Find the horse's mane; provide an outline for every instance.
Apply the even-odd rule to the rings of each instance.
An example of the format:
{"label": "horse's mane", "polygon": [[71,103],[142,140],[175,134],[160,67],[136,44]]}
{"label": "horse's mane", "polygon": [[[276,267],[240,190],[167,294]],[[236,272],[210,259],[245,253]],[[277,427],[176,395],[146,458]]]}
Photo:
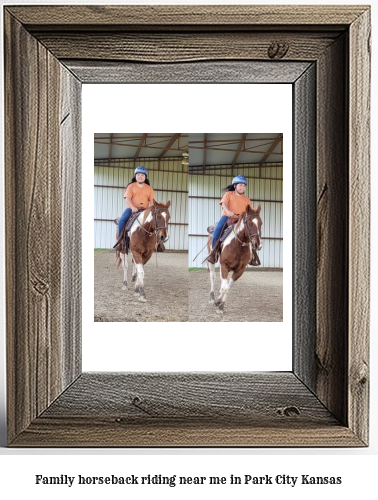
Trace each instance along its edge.
{"label": "horse's mane", "polygon": [[168,208],[166,204],[160,203],[155,200],[154,199],[154,204],[147,208],[145,211],[146,213],[148,210],[148,213],[155,208]]}
{"label": "horse's mane", "polygon": [[152,207],[163,208],[167,207],[167,205],[162,203],[160,203],[155,200],[155,205],[152,205]]}
{"label": "horse's mane", "polygon": [[250,216],[256,216],[261,218],[260,212],[261,210],[261,205],[260,205],[256,208],[253,207],[248,210],[247,209],[239,215],[241,220],[247,213]]}

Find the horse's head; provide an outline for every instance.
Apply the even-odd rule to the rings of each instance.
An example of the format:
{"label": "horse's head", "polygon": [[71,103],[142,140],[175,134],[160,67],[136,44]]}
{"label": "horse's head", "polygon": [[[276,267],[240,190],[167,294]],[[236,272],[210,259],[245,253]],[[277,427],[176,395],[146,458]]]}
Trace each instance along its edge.
{"label": "horse's head", "polygon": [[243,217],[245,225],[245,229],[247,233],[249,241],[252,245],[253,249],[258,251],[262,249],[261,233],[262,221],[260,216],[261,206],[260,203],[256,209],[252,209],[249,205]]}
{"label": "horse's head", "polygon": [[157,203],[154,199],[153,203],[152,210],[155,227],[155,231],[157,239],[165,243],[168,239],[168,224],[170,217],[169,209],[170,205],[170,200],[165,204]]}

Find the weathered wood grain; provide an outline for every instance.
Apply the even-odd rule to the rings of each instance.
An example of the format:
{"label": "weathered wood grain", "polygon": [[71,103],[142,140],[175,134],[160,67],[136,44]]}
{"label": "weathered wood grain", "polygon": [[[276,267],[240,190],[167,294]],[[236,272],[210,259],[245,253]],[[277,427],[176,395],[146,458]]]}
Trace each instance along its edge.
{"label": "weathered wood grain", "polygon": [[62,60],[65,66],[84,83],[156,83],[261,83],[270,83],[278,81],[282,83],[292,83],[302,75],[311,64],[307,62],[288,62],[230,61],[201,62],[180,64],[149,64],[127,63],[120,62],[116,63],[89,61]]}
{"label": "weathered wood grain", "polygon": [[[29,34],[19,22],[5,13],[5,63],[6,95],[5,114],[7,121],[5,152],[7,160],[6,177],[6,209],[9,216],[6,221],[6,253],[8,262],[6,279],[7,287],[7,353],[8,375],[7,383],[8,405],[8,431],[10,441],[45,409],[80,372],[76,369],[68,368],[69,376],[65,377],[63,373],[72,362],[63,363],[61,358],[68,355],[62,343],[64,337],[79,333],[80,324],[73,314],[70,319],[76,324],[70,329],[62,324],[62,310],[67,307],[66,299],[74,290],[67,291],[62,295],[62,271],[67,272],[61,260],[71,261],[72,251],[63,260],[63,249],[67,241],[62,232],[64,221],[62,216],[67,203],[62,182],[60,125],[61,119],[61,71],[68,73],[56,59]],[[77,349],[73,351],[69,346],[70,357],[77,359],[81,352]],[[80,284],[80,276],[76,273],[74,280]],[[71,168],[78,169],[77,161]]]}
{"label": "weathered wood grain", "polygon": [[89,419],[57,418],[45,419],[39,418],[32,422],[28,429],[17,437],[11,446],[20,447],[35,447],[36,445],[46,447],[105,447],[168,447],[287,447],[299,446],[306,447],[360,447],[364,445],[350,429],[342,426],[323,424],[303,427],[287,426],[268,427],[251,425],[244,423],[208,421],[196,422],[193,419],[189,421],[146,423],[130,425],[119,420],[107,418],[93,417]]}
{"label": "weathered wood grain", "polygon": [[185,27],[192,26],[196,27],[216,25],[224,29],[231,26],[245,26],[256,29],[269,26],[298,26],[302,25],[311,27],[315,25],[346,26],[352,23],[366,10],[366,6],[330,6],[325,5],[319,6],[289,5],[285,6],[273,5],[235,5],[209,6],[194,5],[124,6],[101,5],[93,6],[33,6],[33,10],[24,6],[17,6],[7,7],[29,30],[43,27],[52,29],[63,28],[75,30],[86,27],[90,28],[108,26],[114,27],[141,29],[148,29],[152,26],[165,27],[176,26]]}
{"label": "weathered wood grain", "polygon": [[368,442],[369,432],[368,428],[369,400],[369,349],[370,307],[370,133],[370,49],[371,28],[370,23],[370,11],[366,11],[350,27],[350,54],[352,78],[350,82],[349,105],[349,172],[350,184],[349,221],[349,260],[348,273],[349,279],[348,352],[349,418],[348,423],[351,429]]}
{"label": "weathered wood grain", "polygon": [[82,198],[81,141],[81,82],[61,64],[60,123],[60,141],[61,155],[60,159],[62,182],[61,186],[62,200],[61,209],[62,215],[61,228],[62,236],[61,283],[61,320],[62,324],[61,339],[62,346],[61,355],[61,385],[62,389],[66,387],[81,373],[82,346],[81,339],[82,293],[81,264],[82,257],[82,239],[81,202]]}
{"label": "weathered wood grain", "polygon": [[[11,446],[364,446],[368,444],[368,293],[369,252],[365,242],[369,237],[369,49],[370,23],[369,8],[361,6],[298,7],[254,6],[247,7],[175,6],[116,7],[111,6],[5,7],[5,104],[6,208],[8,215],[6,222],[8,440]],[[294,368],[292,374],[272,374],[159,375],[132,375],[80,374],[81,337],[80,332],[80,89],[82,81],[101,81],[107,68],[115,81],[141,74],[148,80],[146,62],[159,63],[161,78],[166,79],[168,65],[179,82],[189,61],[199,70],[204,61],[215,62],[214,70],[205,71],[206,82],[221,78],[245,81],[250,76],[237,70],[232,60],[261,60],[274,64],[268,78],[280,77],[282,61],[313,61],[316,65],[317,118],[316,123],[316,320],[314,325],[312,266],[305,270],[306,279],[296,283],[302,295],[296,299],[295,322],[302,322],[294,340]],[[303,188],[310,198],[314,172],[311,102],[314,80],[308,67],[295,84],[296,134],[305,144],[295,146],[296,189]],[[297,278],[307,259],[313,263],[312,238],[313,204],[302,197],[294,202],[295,219],[306,233],[303,243],[296,231],[295,253]],[[351,226],[356,213],[364,223],[358,230]],[[310,116],[298,116],[298,109],[309,111]],[[302,177],[298,172],[299,164],[303,164]]]}
{"label": "weathered wood grain", "polygon": [[274,373],[256,374],[230,373],[122,374],[88,373],[82,375],[74,384],[18,437],[13,444],[17,446],[31,446],[37,436],[41,446],[67,446],[68,442],[79,446],[101,446],[104,441],[110,446],[291,446],[299,441],[305,446],[334,446],[336,442],[341,446],[362,446],[354,434],[340,424],[296,376],[290,373]]}
{"label": "weathered wood grain", "polygon": [[57,37],[55,33],[41,32],[36,33],[37,39],[59,59],[72,58],[85,60],[124,61],[172,63],[206,60],[286,60],[313,61],[319,58],[329,45],[333,43],[340,34],[331,32],[319,33],[300,32],[296,33],[281,33],[277,31],[265,32],[185,33],[121,33],[105,31],[104,33],[79,33],[63,32]]}
{"label": "weathered wood grain", "polygon": [[315,350],[317,366],[316,393],[326,406],[346,425],[348,410],[347,386],[348,368],[347,360],[348,340],[346,333],[348,329],[348,276],[347,272],[348,262],[348,205],[349,187],[348,164],[348,111],[346,106],[348,91],[348,84],[345,77],[347,69],[347,35],[340,37],[336,43],[329,48],[318,62],[317,69],[318,80],[317,91],[317,231],[317,330]]}
{"label": "weathered wood grain", "polygon": [[328,423],[334,425],[339,423],[320,402],[294,374],[269,372],[265,373],[144,373],[85,373],[74,383],[44,412],[43,417],[68,417],[72,416],[89,418],[90,416],[111,417],[133,421],[179,419],[195,420],[206,419],[246,422],[259,424],[264,416],[264,424],[278,425],[284,422]]}
{"label": "weathered wood grain", "polygon": [[[8,423],[9,435],[14,437],[60,393],[60,375],[53,358],[60,349],[59,338],[60,300],[55,287],[59,287],[60,271],[60,170],[55,167],[59,164],[59,147],[57,129],[59,81],[55,74],[59,69],[59,62],[54,65],[46,50],[15,20],[6,14],[5,74],[7,91],[5,111],[8,122],[5,148],[7,160],[6,179],[7,212],[12,215],[7,220],[7,258],[12,259],[13,267],[7,270],[7,287],[10,292],[7,304],[8,371],[14,374],[8,378],[8,399],[12,417]],[[58,227],[52,241],[52,226]],[[21,53],[16,48],[20,46],[24,47]]]}
{"label": "weathered wood grain", "polygon": [[316,253],[316,174],[317,170],[316,163],[316,65],[312,64],[293,85],[294,127],[294,139],[296,146],[294,150],[293,181],[293,214],[294,222],[293,229],[294,233],[293,240],[293,288],[295,292],[293,300],[293,371],[312,391],[316,392],[317,366],[315,352],[317,320],[316,315],[316,272],[317,268]]}

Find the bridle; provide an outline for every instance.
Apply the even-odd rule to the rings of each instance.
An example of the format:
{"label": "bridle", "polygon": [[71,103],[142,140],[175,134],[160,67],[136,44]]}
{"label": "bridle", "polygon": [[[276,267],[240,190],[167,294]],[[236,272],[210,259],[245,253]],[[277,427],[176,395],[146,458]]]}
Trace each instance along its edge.
{"label": "bridle", "polygon": [[169,210],[165,207],[158,207],[154,208],[154,214],[155,230],[156,234],[158,230],[163,229],[168,230],[168,226],[158,226],[157,223],[157,212],[160,211],[165,210]]}
{"label": "bridle", "polygon": [[155,229],[154,228],[151,232],[145,229],[142,225],[139,220],[139,217],[137,220],[140,225],[140,226],[150,237],[154,234],[158,235],[157,234],[160,229],[163,229],[168,230],[168,226],[158,226],[157,217],[157,212],[165,210],[168,210],[167,207],[154,207],[152,211]]}
{"label": "bridle", "polygon": [[[260,236],[260,234],[258,231],[253,233],[251,233],[250,228],[247,222],[247,220],[251,217],[259,217],[261,216],[257,213],[248,213],[244,215],[243,219],[242,219],[245,224],[245,226],[247,230],[248,238],[248,242],[243,242],[237,235],[234,227],[233,230],[236,239],[240,242],[242,246],[249,246],[252,242],[253,237],[256,236]],[[256,227],[258,226],[255,223]]]}

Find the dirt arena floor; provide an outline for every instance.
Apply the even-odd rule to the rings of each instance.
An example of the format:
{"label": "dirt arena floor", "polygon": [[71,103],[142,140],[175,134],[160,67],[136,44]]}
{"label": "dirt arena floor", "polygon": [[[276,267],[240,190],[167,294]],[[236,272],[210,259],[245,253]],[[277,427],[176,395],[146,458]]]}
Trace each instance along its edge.
{"label": "dirt arena floor", "polygon": [[[94,252],[95,276],[94,306],[95,314],[94,322],[203,322],[279,322],[283,320],[283,271],[269,271],[251,268],[234,284],[227,299],[223,316],[217,313],[214,305],[208,303],[210,285],[209,272],[205,269],[188,272],[187,253],[158,253],[156,266],[156,253],[145,267],[145,290],[147,302],[141,303],[134,295],[134,283],[131,283],[131,259],[129,255],[129,290],[122,290],[123,282],[123,268],[116,269],[114,250],[103,250]],[[215,288],[218,293],[220,284],[219,272],[217,270]]]}
{"label": "dirt arena floor", "polygon": [[[189,321],[208,322],[217,322],[221,321],[232,322],[283,322],[283,272],[249,268],[233,285],[226,300],[223,316],[217,312],[217,308],[208,302],[210,287],[210,279],[208,270],[191,271],[189,282]],[[215,280],[215,298],[219,292],[220,284],[219,268],[217,270]]]}
{"label": "dirt arena floor", "polygon": [[94,252],[94,300],[95,322],[183,322],[188,320],[188,278],[187,263],[188,257],[186,253],[176,253],[166,252],[157,254],[157,268],[155,252],[145,267],[144,286],[147,302],[141,303],[134,295],[134,285],[131,281],[132,266],[130,254],[128,261],[129,265],[128,272],[128,290],[122,290],[123,282],[123,271],[122,266],[116,270],[114,250],[102,250]]}

